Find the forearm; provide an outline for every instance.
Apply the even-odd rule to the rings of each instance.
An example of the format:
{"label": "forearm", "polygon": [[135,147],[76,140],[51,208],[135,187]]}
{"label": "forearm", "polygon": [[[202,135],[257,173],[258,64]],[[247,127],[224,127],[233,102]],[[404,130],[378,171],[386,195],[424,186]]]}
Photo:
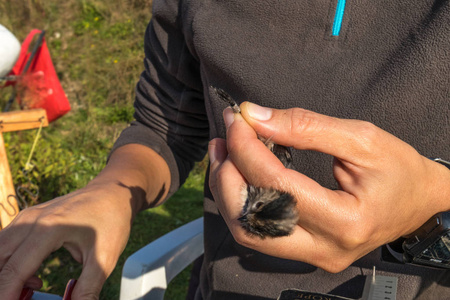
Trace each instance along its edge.
{"label": "forearm", "polygon": [[131,205],[133,216],[141,210],[161,204],[168,192],[171,181],[169,168],[163,158],[150,148],[137,144],[129,144],[119,148],[113,152],[106,166],[98,176],[90,182],[88,186],[101,185],[110,189],[122,197],[116,197],[128,202],[128,200]]}

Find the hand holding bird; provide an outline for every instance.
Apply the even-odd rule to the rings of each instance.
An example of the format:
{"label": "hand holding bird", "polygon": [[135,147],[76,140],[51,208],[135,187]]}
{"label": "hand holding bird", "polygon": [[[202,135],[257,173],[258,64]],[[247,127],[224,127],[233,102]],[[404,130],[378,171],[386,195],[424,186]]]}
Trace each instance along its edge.
{"label": "hand holding bird", "polygon": [[[227,128],[227,140],[215,139],[210,142],[209,149],[211,162],[210,187],[220,212],[237,242],[245,246],[269,255],[306,262],[332,272],[339,272],[361,257],[382,245],[414,231],[437,212],[449,210],[449,204],[445,202],[441,191],[447,191],[450,179],[447,169],[421,155],[411,146],[394,136],[370,123],[364,121],[339,119],[296,108],[285,110],[264,108],[248,102],[240,104],[241,114],[233,113],[230,108],[225,109],[224,117]],[[273,238],[261,239],[248,233],[239,220],[242,216],[241,188],[247,184],[288,193],[294,197],[299,218],[290,235]],[[269,137],[275,143],[301,150],[309,150],[321,152],[334,156],[333,172],[341,190],[330,190],[297,171],[288,168],[258,139],[258,135]]]}
{"label": "hand holding bird", "polygon": [[[290,234],[297,223],[298,217],[298,213],[295,207],[295,201],[291,194],[271,188],[257,187],[248,183],[243,189],[241,194],[243,205],[241,218],[237,219],[241,222],[242,227],[247,230],[248,233],[256,235],[263,239],[268,236],[273,237],[286,236]],[[261,141],[283,164],[287,168],[292,168],[292,156],[289,148],[274,143],[269,139],[259,136],[258,137]],[[240,109],[236,102],[224,90],[217,88],[213,88],[220,99],[229,104],[234,114],[240,114]]]}

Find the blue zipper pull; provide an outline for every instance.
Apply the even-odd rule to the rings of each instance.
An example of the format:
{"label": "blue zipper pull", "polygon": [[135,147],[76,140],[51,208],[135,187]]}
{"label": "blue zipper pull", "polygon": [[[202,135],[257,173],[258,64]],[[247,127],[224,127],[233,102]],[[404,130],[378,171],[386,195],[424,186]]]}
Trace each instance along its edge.
{"label": "blue zipper pull", "polygon": [[332,31],[332,36],[339,36],[340,31],[341,29],[343,17],[344,15],[346,0],[337,0],[337,5],[334,20]]}

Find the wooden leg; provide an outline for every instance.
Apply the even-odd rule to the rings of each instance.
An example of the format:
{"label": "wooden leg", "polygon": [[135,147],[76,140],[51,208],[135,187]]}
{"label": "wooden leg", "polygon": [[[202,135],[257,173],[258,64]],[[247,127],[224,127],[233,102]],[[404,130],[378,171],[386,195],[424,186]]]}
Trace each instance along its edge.
{"label": "wooden leg", "polygon": [[19,208],[16,199],[16,194],[14,188],[13,182],[9,165],[7,158],[5,146],[2,133],[0,133],[0,229],[6,227],[14,218],[19,212]]}

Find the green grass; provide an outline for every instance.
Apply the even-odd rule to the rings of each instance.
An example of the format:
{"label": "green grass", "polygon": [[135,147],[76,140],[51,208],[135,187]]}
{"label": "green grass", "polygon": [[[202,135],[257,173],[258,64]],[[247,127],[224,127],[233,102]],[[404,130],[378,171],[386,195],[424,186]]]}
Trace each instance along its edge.
{"label": "green grass", "polygon": [[[44,128],[31,162],[35,166],[29,174],[22,173],[36,135],[36,130],[9,133],[5,133],[4,137],[15,185],[32,188],[39,186],[39,197],[25,195],[27,205],[34,205],[70,192],[84,186],[104,167],[109,150],[120,133],[132,119],[133,112],[134,88],[143,67],[143,35],[151,15],[151,1],[137,0],[69,0],[65,1],[51,0],[0,0],[0,23],[12,31],[21,42],[33,28],[46,30],[46,39],[57,74],[72,106],[71,112]],[[126,257],[151,241],[177,227],[202,215],[202,196],[205,161],[198,164],[182,188],[165,204],[155,209],[144,211],[136,218],[128,244],[113,273],[106,283],[100,298],[108,300],[118,299],[121,270]],[[38,273],[44,283],[43,291],[62,295],[67,281],[80,275],[81,268],[65,250],[58,250],[43,263]],[[166,295],[166,299],[183,299],[186,292],[189,270],[185,270],[170,286]],[[11,88],[0,89],[0,104],[3,108],[11,92]],[[20,109],[16,103],[12,109]]]}

